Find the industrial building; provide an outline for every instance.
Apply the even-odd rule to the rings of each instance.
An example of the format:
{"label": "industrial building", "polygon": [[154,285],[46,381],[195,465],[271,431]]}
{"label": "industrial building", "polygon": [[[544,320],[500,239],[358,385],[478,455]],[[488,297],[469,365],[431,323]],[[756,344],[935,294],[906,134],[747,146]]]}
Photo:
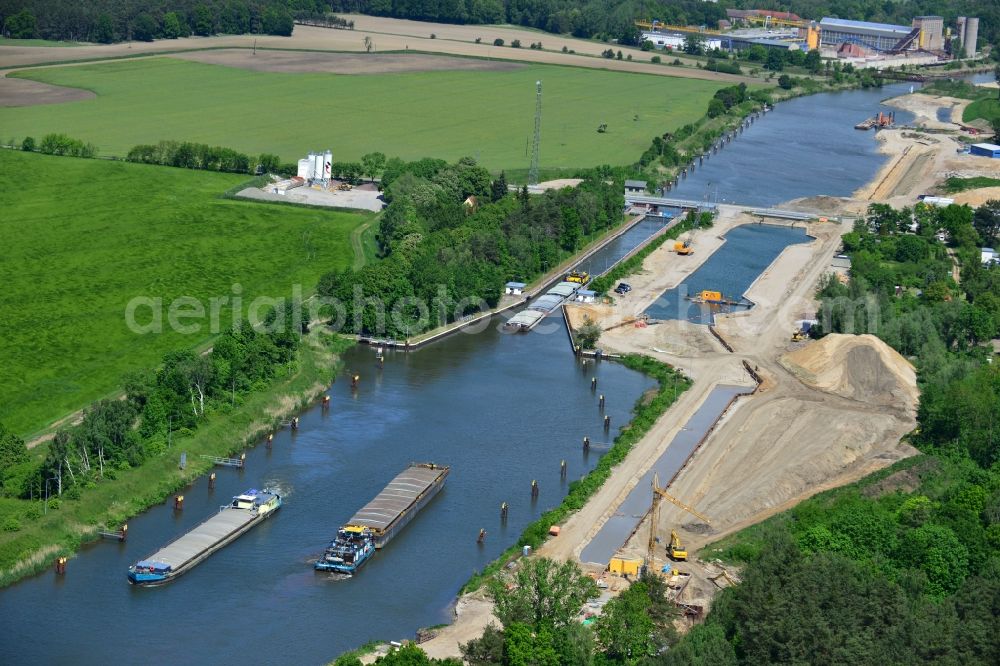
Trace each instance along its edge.
{"label": "industrial building", "polygon": [[297,176],[306,181],[328,181],[331,179],[332,163],[332,152],[328,150],[324,153],[316,152],[314,153],[310,152],[307,157],[298,161],[297,172]]}
{"label": "industrial building", "polygon": [[[655,31],[650,31],[642,32],[642,41],[650,41],[656,49],[661,49],[678,50],[683,48],[687,35],[677,32],[667,33]],[[703,35],[703,48],[710,50],[717,48],[722,48],[722,41],[719,37]]]}
{"label": "industrial building", "polygon": [[884,52],[900,50],[905,50],[914,40],[910,38],[911,43],[900,49],[899,47],[913,33],[913,29],[905,26],[840,19],[836,18],[824,17],[820,22],[820,40],[821,46],[837,49],[844,43],[856,44],[874,51]]}
{"label": "industrial building", "polygon": [[973,155],[994,158],[1000,158],[1000,145],[989,143],[979,143],[977,144],[973,144],[970,148],[970,154]]}
{"label": "industrial building", "polygon": [[976,56],[977,48],[976,48],[978,37],[979,18],[971,17],[958,17],[956,22],[957,26],[956,36],[959,40],[960,52],[966,58],[972,58]]}

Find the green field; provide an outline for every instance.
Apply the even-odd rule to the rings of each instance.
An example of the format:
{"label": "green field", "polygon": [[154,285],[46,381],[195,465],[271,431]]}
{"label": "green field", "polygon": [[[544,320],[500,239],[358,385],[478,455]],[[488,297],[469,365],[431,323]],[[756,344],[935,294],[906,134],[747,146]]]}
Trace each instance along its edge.
{"label": "green field", "polygon": [[[553,66],[526,66],[513,71],[453,71],[366,75],[300,74],[268,73],[162,58],[23,71],[18,76],[59,85],[89,89],[98,95],[97,99],[54,105],[0,108],[0,126],[5,137],[61,132],[97,145],[102,154],[123,155],[134,145],[171,138],[226,146],[250,153],[271,152],[289,162],[314,149],[332,149],[336,161],[350,161],[374,150],[409,160],[429,156],[452,160],[469,154],[493,171],[528,167],[528,145],[534,128],[535,80],[543,81],[541,167],[577,167],[635,162],[654,137],[702,117],[718,84],[707,81]],[[595,131],[602,122],[609,126],[606,134]]]}
{"label": "green field", "polygon": [[[255,296],[287,297],[299,283],[307,296],[321,273],[350,265],[354,258],[350,238],[351,232],[371,216],[227,199],[218,196],[247,177],[105,161],[46,156],[0,150],[0,235],[4,260],[0,262],[0,369],[0,420],[22,436],[32,434],[55,420],[118,388],[125,371],[155,367],[165,351],[196,346],[211,338],[206,321],[203,333],[184,335],[169,330],[166,308],[176,296],[191,296],[206,302],[209,297],[233,295],[232,284],[242,284],[243,312]],[[163,335],[136,335],[125,325],[125,305],[136,295],[163,299]],[[225,306],[219,318],[223,327],[232,321]],[[143,309],[137,319],[149,321],[149,309]]]}
{"label": "green field", "polygon": [[973,120],[982,118],[989,122],[1000,121],[1000,101],[997,97],[995,92],[991,92],[989,96],[978,99],[967,106],[963,113],[963,121],[968,122]]}

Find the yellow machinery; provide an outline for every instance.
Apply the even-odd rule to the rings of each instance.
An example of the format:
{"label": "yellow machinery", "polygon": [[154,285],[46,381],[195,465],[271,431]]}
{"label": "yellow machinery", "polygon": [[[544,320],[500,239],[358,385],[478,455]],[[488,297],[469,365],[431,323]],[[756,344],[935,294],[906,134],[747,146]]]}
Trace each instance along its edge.
{"label": "yellow machinery", "polygon": [[753,16],[748,16],[742,19],[747,23],[762,24],[765,28],[776,27],[790,27],[803,28],[809,26],[809,21],[803,20],[797,20],[777,18],[768,15],[760,14]]}
{"label": "yellow machinery", "polygon": [[795,329],[792,334],[791,340],[795,342],[800,341],[807,339],[807,337],[801,329]]}
{"label": "yellow machinery", "polygon": [[609,571],[616,574],[638,576],[640,572],[642,561],[638,559],[631,559],[616,557],[610,560],[609,565]]}
{"label": "yellow machinery", "polygon": [[689,255],[693,254],[694,250],[689,241],[675,241],[674,246],[674,250],[677,254],[682,255]]}
{"label": "yellow machinery", "polygon": [[566,275],[565,280],[568,282],[583,284],[587,283],[589,279],[589,274],[585,272],[579,271],[575,271]]}
{"label": "yellow machinery", "polygon": [[[711,521],[693,508],[682,502],[668,493],[665,488],[658,487],[658,476],[654,473],[652,484],[653,495],[650,513],[650,531],[646,559],[647,568],[652,567],[656,537],[656,531],[659,513],[659,507],[661,499],[666,499],[675,505],[698,518],[709,526]],[[672,558],[686,560],[687,552],[683,549],[676,531],[672,531],[668,552]]]}
{"label": "yellow machinery", "polygon": [[344,182],[346,183],[341,183],[338,187],[339,190],[348,191],[352,189],[354,187],[349,183]]}
{"label": "yellow machinery", "polygon": [[671,540],[669,546],[669,553],[672,560],[679,561],[687,561],[687,551],[683,548],[676,530],[671,530]]}

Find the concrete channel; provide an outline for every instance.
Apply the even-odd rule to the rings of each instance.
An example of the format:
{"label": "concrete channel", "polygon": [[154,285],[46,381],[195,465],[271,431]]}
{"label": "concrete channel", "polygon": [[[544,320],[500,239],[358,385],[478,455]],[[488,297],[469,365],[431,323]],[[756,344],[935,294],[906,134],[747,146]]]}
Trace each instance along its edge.
{"label": "concrete channel", "polygon": [[582,562],[605,566],[615,554],[635,532],[649,509],[652,497],[651,484],[654,473],[659,476],[659,484],[668,486],[685,465],[699,445],[703,442],[722,416],[740,396],[754,393],[753,387],[720,384],[714,388],[698,409],[675,436],[661,456],[642,477],[597,533],[582,550],[580,558]]}

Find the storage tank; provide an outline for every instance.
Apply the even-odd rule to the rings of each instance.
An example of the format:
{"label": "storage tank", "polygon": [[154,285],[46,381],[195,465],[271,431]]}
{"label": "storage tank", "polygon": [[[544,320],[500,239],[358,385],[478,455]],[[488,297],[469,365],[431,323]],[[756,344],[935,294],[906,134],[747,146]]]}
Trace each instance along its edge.
{"label": "storage tank", "polygon": [[298,160],[297,176],[304,179],[309,179],[312,166],[312,161],[308,158]]}
{"label": "storage tank", "polygon": [[324,170],[323,163],[323,157],[322,153],[314,153],[314,171],[313,178],[317,180],[322,179]]}
{"label": "storage tank", "polygon": [[332,152],[329,150],[327,150],[324,155],[323,178],[327,180],[331,179],[332,157]]}
{"label": "storage tank", "polygon": [[965,51],[965,57],[970,58],[975,57],[976,53],[976,48],[978,37],[978,33],[979,19],[975,17],[967,17],[965,27],[965,35],[963,43]]}

